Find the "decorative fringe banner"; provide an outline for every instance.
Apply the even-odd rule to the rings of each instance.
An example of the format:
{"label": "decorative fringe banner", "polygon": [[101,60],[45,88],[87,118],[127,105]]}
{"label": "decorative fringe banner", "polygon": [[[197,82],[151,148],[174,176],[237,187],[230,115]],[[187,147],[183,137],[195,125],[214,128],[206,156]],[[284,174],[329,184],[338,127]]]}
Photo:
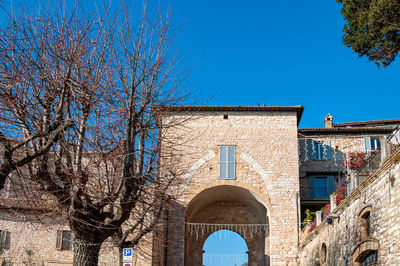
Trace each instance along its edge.
{"label": "decorative fringe banner", "polygon": [[[193,236],[197,239],[199,238],[221,230],[230,230],[235,232],[239,234],[245,239],[249,235],[251,239],[255,235],[263,235],[268,236],[269,227],[268,224],[221,224],[199,223],[185,223],[185,229],[187,233]],[[220,237],[224,233],[220,232]],[[226,232],[225,234],[224,234],[226,239]]]}
{"label": "decorative fringe banner", "polygon": [[203,257],[203,265],[210,265],[208,264],[215,265],[215,264],[222,265],[240,265],[248,261],[248,255],[246,254],[204,254]]}

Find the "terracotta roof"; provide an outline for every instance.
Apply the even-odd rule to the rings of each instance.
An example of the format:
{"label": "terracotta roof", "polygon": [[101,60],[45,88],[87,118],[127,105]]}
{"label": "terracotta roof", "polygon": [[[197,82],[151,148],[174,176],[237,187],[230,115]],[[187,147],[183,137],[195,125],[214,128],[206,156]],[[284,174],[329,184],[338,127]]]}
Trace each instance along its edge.
{"label": "terracotta roof", "polygon": [[332,125],[335,127],[340,127],[359,126],[363,126],[381,124],[398,124],[400,123],[400,119],[390,119],[388,120],[378,120],[364,121],[354,122],[340,123],[336,123]]}
{"label": "terracotta roof", "polygon": [[342,128],[303,128],[298,130],[299,134],[306,135],[321,135],[342,134],[357,134],[355,135],[372,134],[374,133],[379,134],[391,134],[395,128],[391,127],[344,127]]}
{"label": "terracotta roof", "polygon": [[157,106],[153,108],[154,111],[165,112],[297,112],[297,121],[299,125],[299,123],[304,110],[304,108],[301,104],[297,106]]}

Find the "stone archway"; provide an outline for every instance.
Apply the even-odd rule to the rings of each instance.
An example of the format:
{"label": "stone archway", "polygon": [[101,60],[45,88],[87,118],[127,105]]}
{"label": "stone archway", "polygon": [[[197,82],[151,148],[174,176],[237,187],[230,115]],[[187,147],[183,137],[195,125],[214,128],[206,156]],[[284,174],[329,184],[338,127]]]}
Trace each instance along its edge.
{"label": "stone archway", "polygon": [[202,265],[202,248],[204,243],[208,236],[214,232],[224,228],[237,232],[244,238],[248,246],[249,252],[249,265],[254,266],[260,266],[269,265],[269,247],[268,228],[265,226],[263,230],[260,225],[268,224],[268,214],[267,209],[249,190],[239,187],[226,185],[222,185],[206,189],[193,198],[187,207],[185,213],[185,223],[191,226],[185,230],[185,250],[184,255],[185,265],[192,266]]}

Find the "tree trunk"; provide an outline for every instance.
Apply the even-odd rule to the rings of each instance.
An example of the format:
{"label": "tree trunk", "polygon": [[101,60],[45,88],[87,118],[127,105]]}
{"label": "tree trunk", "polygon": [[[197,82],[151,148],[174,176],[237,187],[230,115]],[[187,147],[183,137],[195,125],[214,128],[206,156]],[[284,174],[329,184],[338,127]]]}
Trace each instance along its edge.
{"label": "tree trunk", "polygon": [[99,254],[101,246],[101,243],[94,243],[90,241],[86,238],[75,234],[74,243],[73,241],[74,253],[74,266],[97,266],[98,264]]}

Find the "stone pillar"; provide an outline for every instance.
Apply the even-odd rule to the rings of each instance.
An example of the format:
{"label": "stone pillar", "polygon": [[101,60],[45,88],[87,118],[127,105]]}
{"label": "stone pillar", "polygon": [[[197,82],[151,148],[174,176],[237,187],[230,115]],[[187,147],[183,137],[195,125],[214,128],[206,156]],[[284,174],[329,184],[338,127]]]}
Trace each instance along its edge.
{"label": "stone pillar", "polygon": [[331,213],[336,207],[336,202],[335,197],[336,199],[336,194],[332,194],[330,195],[330,199]]}
{"label": "stone pillar", "polygon": [[322,211],[316,211],[316,219],[317,227],[322,221]]}

